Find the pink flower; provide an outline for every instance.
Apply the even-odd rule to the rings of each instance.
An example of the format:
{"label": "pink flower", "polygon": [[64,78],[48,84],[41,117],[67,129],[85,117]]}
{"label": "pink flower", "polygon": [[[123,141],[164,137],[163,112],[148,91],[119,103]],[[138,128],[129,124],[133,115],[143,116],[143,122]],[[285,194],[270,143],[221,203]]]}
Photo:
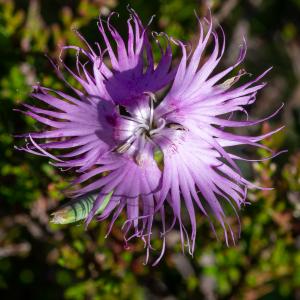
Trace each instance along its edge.
{"label": "pink flower", "polygon": [[[58,167],[73,168],[80,174],[73,183],[82,185],[74,193],[75,198],[97,192],[97,196],[86,220],[87,225],[94,216],[99,222],[111,216],[111,227],[122,211],[126,210],[127,220],[123,226],[125,242],[135,236],[144,240],[148,255],[151,246],[152,226],[155,215],[160,215],[163,246],[158,262],[164,253],[166,233],[178,223],[183,250],[186,241],[190,255],[194,252],[196,233],[196,213],[200,212],[210,220],[211,216],[218,220],[223,228],[227,245],[229,232],[234,243],[234,235],[226,219],[222,203],[228,202],[236,213],[246,202],[247,188],[258,188],[242,176],[236,161],[247,160],[229,152],[232,146],[252,146],[267,149],[273,158],[277,154],[258,142],[280,130],[280,128],[262,136],[243,136],[227,132],[228,127],[246,127],[258,124],[274,116],[278,111],[262,120],[249,121],[245,106],[255,103],[256,93],[266,85],[259,82],[269,70],[245,84],[234,87],[239,78],[244,75],[242,71],[224,82],[225,77],[239,66],[244,59],[246,52],[245,41],[241,46],[239,56],[235,64],[218,73],[212,73],[221,60],[225,47],[225,38],[223,30],[221,43],[211,21],[198,22],[200,34],[197,46],[188,56],[184,43],[172,40],[181,48],[182,56],[177,68],[171,68],[172,57],[170,39],[166,37],[168,43],[165,50],[161,48],[161,58],[155,68],[151,45],[148,39],[148,26],[144,27],[136,13],[130,9],[131,14],[128,23],[128,40],[124,41],[111,23],[111,13],[105,26],[100,19],[98,26],[106,48],[95,51],[87,42],[87,50],[72,46],[68,47],[77,51],[76,72],[65,66],[70,73],[82,86],[82,91],[72,87],[63,77],[61,72],[57,70],[59,75],[74,92],[72,96],[62,92],[43,87],[36,87],[33,97],[47,104],[47,109],[24,105],[29,109],[24,113],[48,126],[52,130],[22,135],[30,138],[32,144],[22,150],[52,158]],[[203,53],[210,39],[214,41],[214,50],[203,64]],[[247,121],[231,120],[235,111],[243,111],[247,116]],[[171,85],[170,91],[159,102],[155,93]],[[165,210],[169,210],[174,214],[170,225],[166,226]],[[97,214],[99,208],[110,193],[110,199],[101,213]],[[190,224],[184,224],[181,218],[184,210],[189,216]],[[49,153],[50,149],[63,149],[63,154],[55,156]],[[116,51],[109,41],[107,31],[115,42]],[[78,55],[83,55],[88,62],[82,63]],[[105,63],[104,57],[109,57],[111,67]],[[38,144],[37,139],[47,140]]]}

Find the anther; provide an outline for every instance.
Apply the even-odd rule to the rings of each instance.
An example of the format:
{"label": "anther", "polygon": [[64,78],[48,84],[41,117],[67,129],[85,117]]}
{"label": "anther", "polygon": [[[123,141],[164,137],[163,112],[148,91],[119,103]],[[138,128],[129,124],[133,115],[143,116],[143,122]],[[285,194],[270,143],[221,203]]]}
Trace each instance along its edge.
{"label": "anther", "polygon": [[117,147],[115,149],[116,152],[120,154],[122,154],[126,152],[132,145],[137,136],[142,133],[145,129],[144,126],[147,126],[142,124],[142,126],[138,127],[128,139],[123,143]]}
{"label": "anther", "polygon": [[133,142],[125,142],[125,143],[120,145],[120,146],[117,147],[115,151],[120,154],[123,154],[124,153],[131,147],[132,143]]}
{"label": "anther", "polygon": [[185,127],[178,123],[169,123],[165,126],[168,128],[178,130],[186,130]]}

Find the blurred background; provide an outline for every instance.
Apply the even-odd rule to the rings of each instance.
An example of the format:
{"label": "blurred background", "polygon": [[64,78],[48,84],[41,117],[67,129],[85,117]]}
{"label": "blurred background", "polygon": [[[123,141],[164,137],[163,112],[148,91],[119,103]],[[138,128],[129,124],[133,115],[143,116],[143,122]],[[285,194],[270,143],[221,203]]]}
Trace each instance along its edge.
{"label": "blurred background", "polygon": [[[180,299],[300,299],[300,128],[300,0],[214,0],[208,1],[184,0],[137,0],[133,1],[109,0],[0,0],[0,189],[0,299],[12,299],[66,299],[70,300],[141,299],[175,300]],[[63,191],[72,177],[72,173],[63,174],[51,166],[46,159],[14,151],[14,134],[39,128],[33,120],[12,111],[28,99],[32,84],[39,82],[43,85],[60,89],[64,89],[46,58],[45,53],[55,59],[59,54],[61,45],[80,44],[71,28],[77,28],[92,43],[100,39],[96,24],[99,12],[104,16],[113,10],[120,12],[120,18],[115,20],[116,27],[126,34],[125,21],[129,17],[125,7],[128,3],[137,11],[145,24],[155,14],[152,29],[156,31],[165,31],[170,35],[192,43],[197,42],[197,25],[194,10],[201,16],[207,15],[207,7],[211,6],[215,21],[223,25],[227,38],[227,50],[222,63],[222,68],[231,64],[236,57],[243,34],[247,39],[248,53],[243,66],[249,73],[258,74],[270,66],[275,66],[265,79],[269,84],[259,93],[257,101],[249,111],[253,119],[267,115],[285,102],[285,109],[270,122],[246,131],[251,134],[259,134],[286,124],[286,129],[263,142],[275,150],[288,149],[288,153],[269,161],[253,164],[253,169],[241,164],[245,175],[258,184],[276,189],[269,191],[249,191],[249,198],[252,205],[241,211],[242,235],[237,245],[228,248],[223,241],[217,241],[210,230],[206,220],[199,213],[197,245],[194,257],[182,254],[177,230],[169,235],[165,257],[157,267],[144,266],[144,250],[141,241],[132,241],[129,250],[124,250],[120,228],[121,219],[108,239],[104,239],[107,223],[92,223],[87,232],[81,224],[69,225],[54,225],[49,222],[49,214],[66,201]],[[258,158],[265,156],[265,152],[252,149],[245,154]],[[231,223],[235,229],[239,225],[233,215]],[[158,251],[154,251],[152,259],[157,256]]]}

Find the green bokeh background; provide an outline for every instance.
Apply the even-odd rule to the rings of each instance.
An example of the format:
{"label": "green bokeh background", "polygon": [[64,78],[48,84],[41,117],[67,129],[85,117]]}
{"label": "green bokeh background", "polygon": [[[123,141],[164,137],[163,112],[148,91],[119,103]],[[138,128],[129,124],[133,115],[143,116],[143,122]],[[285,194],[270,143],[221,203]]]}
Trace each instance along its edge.
{"label": "green bokeh background", "polygon": [[[138,0],[134,1],[108,0],[42,0],[0,0],[0,201],[0,299],[68,299],[72,300],[139,299],[248,299],[300,299],[300,141],[300,0],[226,0],[197,1],[193,0]],[[242,234],[236,246],[227,247],[222,239],[218,242],[210,230],[206,220],[199,214],[197,244],[194,257],[182,255],[176,229],[169,237],[165,257],[157,267],[143,266],[144,250],[141,241],[132,241],[129,250],[124,250],[120,228],[122,220],[116,225],[109,238],[105,239],[107,224],[93,223],[86,232],[81,224],[58,226],[49,223],[49,214],[67,200],[63,191],[72,177],[73,173],[61,173],[50,165],[46,159],[14,151],[13,145],[20,143],[11,135],[40,128],[36,122],[13,111],[26,101],[30,102],[31,85],[37,83],[56,88],[63,88],[62,84],[56,77],[44,53],[54,58],[59,55],[61,45],[80,44],[71,28],[77,28],[92,42],[99,40],[96,24],[99,11],[104,15],[113,9],[120,13],[119,19],[115,19],[116,27],[125,33],[125,22],[128,16],[126,9],[128,3],[138,12],[145,24],[155,14],[152,29],[156,31],[165,31],[170,35],[195,44],[197,36],[197,26],[194,10],[201,16],[207,15],[207,6],[211,7],[215,19],[224,28],[227,38],[227,50],[222,63],[223,68],[234,61],[243,35],[247,38],[248,52],[243,68],[256,75],[271,65],[275,67],[266,78],[269,84],[259,94],[256,104],[249,110],[252,118],[262,117],[278,108],[282,102],[286,103],[284,110],[270,122],[248,130],[249,134],[261,134],[282,125],[287,125],[283,131],[263,142],[275,150],[288,149],[288,153],[271,161],[254,164],[252,169],[241,166],[247,177],[261,185],[276,188],[270,191],[249,191],[249,200],[253,203],[241,212]],[[265,151],[241,151],[251,157],[262,157],[266,155]],[[229,220],[235,230],[239,226],[233,215]],[[154,247],[158,248],[161,241],[154,241]],[[66,60],[72,63],[72,57],[67,55]],[[153,252],[152,260],[158,255],[158,251]],[[218,234],[222,235],[221,229],[217,228]]]}

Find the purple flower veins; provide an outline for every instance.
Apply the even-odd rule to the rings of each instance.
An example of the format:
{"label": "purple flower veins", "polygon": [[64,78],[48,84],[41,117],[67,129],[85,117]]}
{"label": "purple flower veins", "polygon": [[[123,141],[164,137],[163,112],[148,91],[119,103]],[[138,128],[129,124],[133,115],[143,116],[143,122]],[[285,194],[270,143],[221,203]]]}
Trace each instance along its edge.
{"label": "purple flower veins", "polygon": [[[267,149],[273,157],[278,154],[258,142],[282,129],[280,128],[262,136],[244,136],[231,133],[225,128],[253,126],[269,119],[280,110],[264,119],[255,121],[244,121],[232,120],[234,112],[241,111],[248,116],[244,107],[255,102],[257,92],[266,85],[259,82],[269,70],[245,84],[233,87],[244,72],[226,80],[226,76],[243,62],[246,52],[246,45],[244,40],[235,64],[216,74],[212,74],[222,58],[225,47],[225,37],[221,28],[221,40],[213,28],[212,19],[199,21],[199,39],[196,47],[190,54],[183,43],[160,34],[168,43],[164,48],[154,34],[155,40],[161,51],[161,60],[155,64],[148,35],[148,25],[144,27],[136,13],[130,9],[130,17],[127,22],[128,38],[126,42],[111,24],[112,13],[105,22],[100,19],[98,25],[104,47],[96,43],[97,51],[90,46],[78,32],[79,37],[86,43],[86,49],[68,45],[63,50],[74,49],[77,55],[75,72],[61,61],[68,71],[83,88],[79,90],[69,84],[59,69],[55,66],[59,76],[73,92],[73,96],[50,88],[36,86],[32,96],[45,104],[43,108],[24,104],[27,109],[24,113],[50,128],[46,131],[29,133],[21,136],[30,139],[31,144],[21,149],[34,154],[51,157],[55,166],[74,169],[80,174],[73,184],[79,187],[71,193],[75,197],[97,192],[98,195],[86,220],[86,225],[94,218],[100,221],[111,217],[108,234],[116,220],[124,210],[128,219],[123,226],[125,243],[133,237],[140,237],[145,243],[148,261],[154,217],[158,214],[161,225],[162,251],[155,264],[161,259],[166,247],[166,234],[177,224],[180,230],[182,248],[187,247],[190,254],[194,253],[196,234],[196,212],[200,210],[211,222],[213,217],[223,226],[226,243],[234,239],[233,231],[227,221],[222,203],[228,202],[236,213],[246,202],[247,188],[258,188],[242,176],[236,161],[245,159],[229,152],[229,147],[247,145]],[[177,67],[172,67],[171,41],[181,48],[181,58]],[[215,45],[210,55],[205,60],[203,52],[211,39]],[[104,199],[112,191],[112,195],[102,214],[96,214]],[[47,151],[60,148],[61,154],[56,156]],[[166,87],[171,87],[162,100],[158,101]],[[181,220],[184,214],[188,217],[189,222]],[[167,217],[172,214],[170,225]],[[109,37],[115,42],[113,46]]]}

